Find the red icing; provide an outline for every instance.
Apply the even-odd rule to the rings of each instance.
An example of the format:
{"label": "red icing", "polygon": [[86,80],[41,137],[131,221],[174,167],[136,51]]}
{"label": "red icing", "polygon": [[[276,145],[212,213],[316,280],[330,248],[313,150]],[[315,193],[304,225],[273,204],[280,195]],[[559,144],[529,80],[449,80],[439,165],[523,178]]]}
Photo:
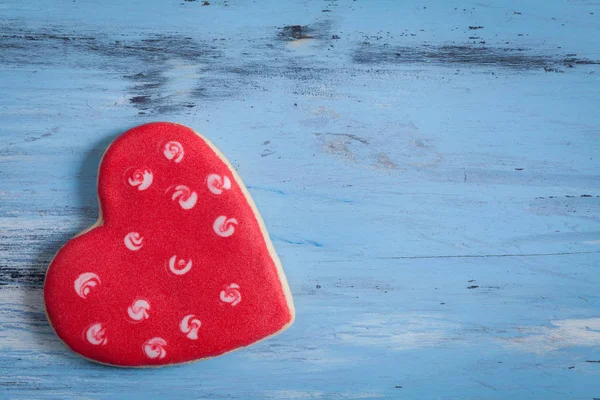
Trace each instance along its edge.
{"label": "red icing", "polygon": [[[294,320],[291,300],[287,300],[278,269],[256,217],[240,185],[229,168],[200,136],[184,126],[168,123],[151,123],[134,128],[119,137],[108,149],[100,166],[98,185],[103,224],[67,242],[54,258],[47,273],[44,291],[47,314],[58,336],[74,351],[94,361],[123,366],[138,366],[172,364],[216,356],[257,341],[282,330]],[[179,142],[185,151],[180,159],[176,153],[169,161],[163,151],[169,141]],[[127,248],[125,237],[134,231],[143,237],[139,250]],[[233,234],[225,237],[216,233],[213,225],[220,215],[229,220],[220,232],[233,228]],[[209,190],[207,179],[210,174],[229,177],[230,189],[221,181],[212,179],[212,186],[223,191],[218,195]],[[144,171],[152,173],[152,183],[144,189]],[[197,319],[201,323],[194,341],[190,328],[197,327]],[[186,209],[191,203],[191,191],[198,197],[193,207]],[[138,241],[134,234],[128,244],[136,249]],[[188,318],[183,332],[179,326],[186,315],[194,315]],[[168,262],[176,255],[171,267]]]}

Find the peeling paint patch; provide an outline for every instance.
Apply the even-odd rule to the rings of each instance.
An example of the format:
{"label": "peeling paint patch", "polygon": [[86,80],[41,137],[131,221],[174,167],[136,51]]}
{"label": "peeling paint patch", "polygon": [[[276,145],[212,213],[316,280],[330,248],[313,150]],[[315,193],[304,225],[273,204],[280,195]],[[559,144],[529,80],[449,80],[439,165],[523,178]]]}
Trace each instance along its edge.
{"label": "peeling paint patch", "polygon": [[519,328],[521,336],[502,339],[507,347],[517,349],[521,351],[542,354],[557,350],[574,347],[596,347],[600,346],[600,316],[599,318],[577,319],[568,319],[552,321],[549,326],[543,326],[525,327]]}
{"label": "peeling paint patch", "polygon": [[387,153],[381,152],[383,153],[378,153],[376,156],[376,161],[375,166],[377,167],[389,169],[398,169],[398,165],[390,159],[389,155]]}
{"label": "peeling paint patch", "polygon": [[446,347],[449,343],[469,340],[461,324],[451,321],[442,315],[425,314],[421,315],[405,314],[397,314],[395,315],[368,315],[357,317],[355,323],[336,329],[336,336],[344,342],[359,346],[379,346],[391,349],[395,351],[426,348]]}

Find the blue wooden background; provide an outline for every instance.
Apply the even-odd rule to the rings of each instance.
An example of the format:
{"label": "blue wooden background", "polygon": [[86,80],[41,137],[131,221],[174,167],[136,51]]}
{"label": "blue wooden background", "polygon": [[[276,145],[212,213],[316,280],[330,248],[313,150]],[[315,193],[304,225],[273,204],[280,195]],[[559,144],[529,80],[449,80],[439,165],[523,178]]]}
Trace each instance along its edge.
{"label": "blue wooden background", "polygon": [[[600,399],[600,2],[593,0],[459,0],[388,1],[112,0],[2,0],[0,10],[0,398],[55,399],[171,398],[204,399]],[[282,260],[295,299],[298,320],[286,333],[253,347],[205,362],[155,370],[124,370],[93,364],[69,352],[54,335],[43,314],[42,283],[48,263],[61,244],[97,219],[96,170],[105,148],[115,136],[134,125],[157,120],[181,122],[205,134],[227,155],[242,176],[261,211]]]}

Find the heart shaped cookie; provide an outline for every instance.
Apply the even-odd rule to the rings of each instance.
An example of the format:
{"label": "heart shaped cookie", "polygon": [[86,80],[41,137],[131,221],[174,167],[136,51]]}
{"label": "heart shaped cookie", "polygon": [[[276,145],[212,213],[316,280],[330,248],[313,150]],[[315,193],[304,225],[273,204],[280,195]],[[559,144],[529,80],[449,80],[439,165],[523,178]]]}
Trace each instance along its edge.
{"label": "heart shaped cookie", "polygon": [[251,344],[285,330],[294,321],[294,310],[291,294],[280,263],[261,218],[247,190],[236,172],[214,145],[189,128],[174,123],[151,123],[131,129],[115,140],[104,155],[99,170],[98,185],[100,216],[98,222],[65,244],[58,252],[49,266],[44,287],[44,297],[48,318],[58,336],[75,352],[93,361],[112,365],[137,367],[176,364],[220,355]]}

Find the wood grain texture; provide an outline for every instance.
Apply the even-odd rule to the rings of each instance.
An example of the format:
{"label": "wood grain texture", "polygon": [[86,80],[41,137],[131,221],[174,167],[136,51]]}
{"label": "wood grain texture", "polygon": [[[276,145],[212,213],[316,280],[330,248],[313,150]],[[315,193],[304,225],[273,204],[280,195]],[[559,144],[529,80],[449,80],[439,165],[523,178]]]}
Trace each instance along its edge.
{"label": "wood grain texture", "polygon": [[[435,398],[440,399],[600,399],[600,111],[600,2],[592,0],[486,1],[236,1],[60,1],[8,0],[0,3],[0,238],[0,398],[112,399],[116,398],[277,399]],[[179,121],[203,133],[233,162],[254,197],[280,255],[295,298],[297,318],[293,327],[278,337],[221,358],[185,366],[157,370],[122,370],[91,364],[68,351],[54,335],[43,314],[42,287],[46,266],[61,244],[97,219],[96,178],[99,159],[114,137],[132,126],[155,120]]]}

